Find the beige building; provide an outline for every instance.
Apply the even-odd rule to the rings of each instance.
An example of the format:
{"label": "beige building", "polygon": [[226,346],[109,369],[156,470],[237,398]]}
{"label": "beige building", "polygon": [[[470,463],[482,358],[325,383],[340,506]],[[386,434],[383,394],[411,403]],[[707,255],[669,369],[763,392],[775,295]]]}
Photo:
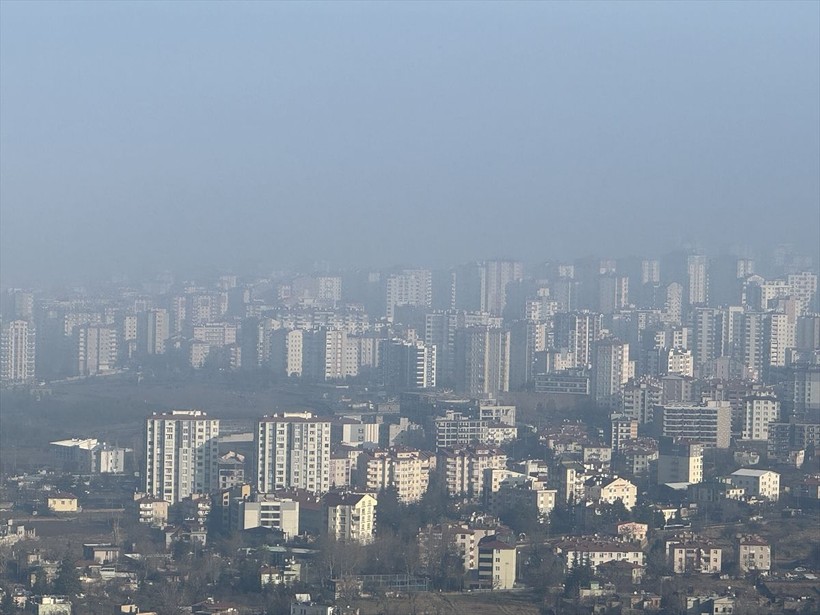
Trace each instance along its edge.
{"label": "beige building", "polygon": [[473,447],[452,447],[439,450],[437,463],[444,476],[448,492],[452,496],[466,497],[474,500],[483,494],[484,471],[488,469],[505,469],[507,460],[506,455],[500,449]]}
{"label": "beige building", "polygon": [[49,510],[59,513],[66,512],[77,512],[80,510],[77,497],[71,494],[65,493],[54,493],[47,496],[47,505]]}
{"label": "beige building", "polygon": [[478,579],[481,586],[496,590],[508,590],[514,587],[516,575],[516,558],[517,552],[516,547],[500,541],[494,536],[488,536],[479,543],[478,550]]}
{"label": "beige building", "polygon": [[559,492],[555,489],[548,489],[546,476],[538,477],[506,469],[492,469],[484,470],[483,492],[485,504],[491,514],[498,514],[508,506],[525,506],[529,504],[534,505],[540,516],[546,517],[555,507]]}
{"label": "beige building", "polygon": [[370,491],[379,491],[389,488],[395,488],[397,492],[399,501],[404,504],[418,502],[427,490],[430,472],[435,466],[436,459],[431,454],[412,449],[398,447],[387,450],[367,452],[363,453],[358,462],[365,477],[365,487]]}
{"label": "beige building", "polygon": [[169,503],[162,499],[141,494],[137,494],[135,501],[139,523],[150,525],[154,527],[163,528],[167,525],[168,519]]}
{"label": "beige building", "polygon": [[348,542],[369,543],[374,537],[377,502],[376,496],[367,493],[361,494],[348,493],[344,494],[331,493],[326,495],[323,500],[326,511],[327,527],[328,533],[340,541]]}
{"label": "beige building", "polygon": [[666,546],[667,559],[676,574],[693,573],[713,574],[721,572],[722,558],[722,550],[709,542],[695,540],[689,537],[667,541]]}
{"label": "beige building", "polygon": [[637,500],[637,486],[624,478],[614,477],[601,480],[594,478],[586,482],[585,489],[586,499],[598,503],[602,503],[613,504],[617,501],[621,501],[627,510],[631,510],[636,506]]}
{"label": "beige building", "polygon": [[741,469],[732,473],[729,477],[733,486],[744,489],[746,496],[755,496],[773,501],[779,500],[780,482],[780,475],[776,472],[768,470],[745,469]]}
{"label": "beige building", "polygon": [[759,536],[742,536],[738,542],[738,565],[741,572],[768,572],[771,568],[771,548],[769,544]]}

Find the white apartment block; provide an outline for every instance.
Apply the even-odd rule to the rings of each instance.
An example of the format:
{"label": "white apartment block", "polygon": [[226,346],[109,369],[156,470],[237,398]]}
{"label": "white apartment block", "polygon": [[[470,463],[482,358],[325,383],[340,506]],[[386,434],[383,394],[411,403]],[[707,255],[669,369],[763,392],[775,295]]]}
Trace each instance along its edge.
{"label": "white apartment block", "polygon": [[197,341],[203,342],[213,347],[222,347],[237,343],[237,325],[230,323],[209,323],[193,327],[193,339]]}
{"label": "white apartment block", "polygon": [[622,390],[632,375],[633,367],[629,360],[629,344],[613,339],[599,341],[594,347],[593,372],[593,391],[595,402],[598,406],[611,411],[620,410]]}
{"label": "white apartment block", "polygon": [[796,319],[789,314],[778,312],[773,312],[768,314],[768,319],[767,328],[765,332],[767,335],[763,342],[768,344],[768,348],[764,348],[764,353],[768,354],[767,360],[769,366],[776,367],[785,367],[787,358],[787,350],[796,348]]}
{"label": "white apartment block", "polygon": [[115,328],[101,325],[93,325],[87,324],[74,328],[74,356],[76,373],[81,376],[90,376],[109,372],[115,368],[118,357],[118,336]]}
{"label": "white apartment block", "polygon": [[555,545],[556,554],[560,555],[564,561],[568,571],[572,570],[575,565],[589,565],[593,570],[602,564],[613,561],[624,561],[641,567],[645,566],[645,556],[639,543],[632,543],[613,540],[609,541],[591,540],[584,538],[562,540]]}
{"label": "white apartment block", "polygon": [[13,384],[29,383],[35,380],[35,329],[29,322],[22,320],[15,320],[7,323],[2,323],[2,331],[0,335],[0,381],[4,383]]}
{"label": "white apartment block", "polygon": [[704,305],[708,303],[708,268],[709,262],[708,257],[701,255],[690,255],[688,258],[688,273],[689,305]]}
{"label": "white apartment block", "polygon": [[168,413],[153,415],[146,420],[145,477],[145,491],[148,495],[159,498],[171,503],[176,503],[193,494],[208,493],[218,488],[218,453],[219,419],[209,419],[205,413],[197,410],[175,410]]}
{"label": "white apartment block", "polygon": [[[803,314],[812,311],[812,303],[817,296],[818,283],[818,279],[816,274],[809,272],[804,272],[796,274],[790,274],[787,279],[790,295],[799,301],[799,314]],[[820,309],[820,306],[814,306],[815,310]]]}
{"label": "white apartment block", "polygon": [[64,469],[81,473],[105,473],[122,474],[125,470],[125,455],[133,451],[129,449],[112,446],[92,438],[82,439],[74,438],[70,439],[51,442],[52,449],[58,462],[65,465]]}
{"label": "white apartment block", "polygon": [[667,355],[667,359],[666,374],[676,374],[690,377],[694,377],[694,363],[691,351],[681,348],[671,348]]}
{"label": "white apartment block", "polygon": [[256,489],[261,493],[267,493],[282,489],[302,489],[319,494],[327,492],[330,487],[330,457],[331,425],[330,421],[315,417],[309,412],[285,412],[284,414],[263,417],[258,423],[255,438],[256,460]]}
{"label": "white apartment block", "polygon": [[732,473],[729,477],[733,486],[744,489],[746,496],[754,496],[767,499],[771,501],[776,501],[779,499],[780,485],[780,477],[779,473],[768,470],[746,469],[741,469]]}
{"label": "white apartment block", "polygon": [[655,408],[654,421],[660,424],[661,432],[663,436],[685,439],[700,443],[706,446],[724,449],[729,447],[731,436],[731,418],[732,410],[730,402],[710,400],[700,404],[687,403],[662,405]]}
{"label": "white apartment block", "polygon": [[170,336],[169,317],[167,310],[163,309],[152,309],[140,314],[138,322],[138,345],[141,352],[145,354],[153,355],[164,354],[166,351],[166,343]]}
{"label": "white apartment block", "polygon": [[432,273],[428,270],[417,269],[419,270],[405,270],[400,273],[390,275],[387,280],[386,297],[386,317],[392,323],[396,307],[405,305],[430,308],[432,301]]}
{"label": "white apartment block", "polygon": [[299,521],[300,509],[299,502],[289,498],[266,494],[257,494],[249,499],[241,498],[234,498],[230,503],[230,518],[231,528],[237,530],[244,530],[261,527],[283,531],[285,541],[299,535]]}
{"label": "white apartment block", "polygon": [[744,402],[744,421],[742,431],[742,440],[767,441],[769,436],[769,423],[780,421],[780,403],[776,398],[767,396],[754,396],[747,398]]}
{"label": "white apartment block", "polygon": [[508,283],[523,279],[523,265],[520,261],[504,260],[498,260],[484,262],[480,270],[481,280],[481,309],[493,315],[498,316],[502,315],[506,302],[506,290]]}

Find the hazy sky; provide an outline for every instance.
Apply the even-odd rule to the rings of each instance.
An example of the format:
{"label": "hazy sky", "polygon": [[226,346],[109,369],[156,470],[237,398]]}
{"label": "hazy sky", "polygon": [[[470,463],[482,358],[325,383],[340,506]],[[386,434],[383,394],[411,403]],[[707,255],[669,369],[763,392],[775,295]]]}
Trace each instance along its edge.
{"label": "hazy sky", "polygon": [[326,260],[338,265],[440,264],[509,255],[529,260],[599,254],[657,253],[693,240],[709,250],[725,244],[765,245],[788,240],[816,253],[820,244],[820,2],[740,3],[372,3],[17,3],[0,1],[0,266],[6,284],[80,268],[82,278],[122,271],[260,264],[270,266]]}

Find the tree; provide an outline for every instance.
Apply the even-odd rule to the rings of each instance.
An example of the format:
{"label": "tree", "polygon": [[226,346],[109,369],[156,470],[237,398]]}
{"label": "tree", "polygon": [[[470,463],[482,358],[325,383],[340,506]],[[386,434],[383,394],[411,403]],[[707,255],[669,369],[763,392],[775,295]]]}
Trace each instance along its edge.
{"label": "tree", "polygon": [[53,590],[59,595],[63,595],[71,597],[75,597],[82,592],[82,587],[76,567],[69,557],[67,556],[61,560],[54,583]]}
{"label": "tree", "polygon": [[32,592],[36,595],[43,595],[49,593],[49,589],[47,577],[45,570],[43,568],[39,568],[35,574],[35,580],[32,586]]}
{"label": "tree", "polygon": [[593,577],[591,568],[588,563],[576,563],[566,577],[564,585],[564,597],[571,597],[577,596],[580,588],[588,586]]}

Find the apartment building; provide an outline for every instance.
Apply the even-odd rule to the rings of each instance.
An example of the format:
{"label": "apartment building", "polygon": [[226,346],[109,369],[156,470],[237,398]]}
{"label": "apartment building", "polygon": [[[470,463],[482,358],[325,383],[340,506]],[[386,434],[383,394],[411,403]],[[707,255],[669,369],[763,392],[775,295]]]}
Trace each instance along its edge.
{"label": "apartment building", "polygon": [[145,491],[148,495],[160,498],[171,503],[176,503],[193,494],[215,491],[218,487],[218,441],[220,420],[208,418],[205,412],[197,410],[174,410],[168,413],[154,414],[146,420],[145,455]]}

